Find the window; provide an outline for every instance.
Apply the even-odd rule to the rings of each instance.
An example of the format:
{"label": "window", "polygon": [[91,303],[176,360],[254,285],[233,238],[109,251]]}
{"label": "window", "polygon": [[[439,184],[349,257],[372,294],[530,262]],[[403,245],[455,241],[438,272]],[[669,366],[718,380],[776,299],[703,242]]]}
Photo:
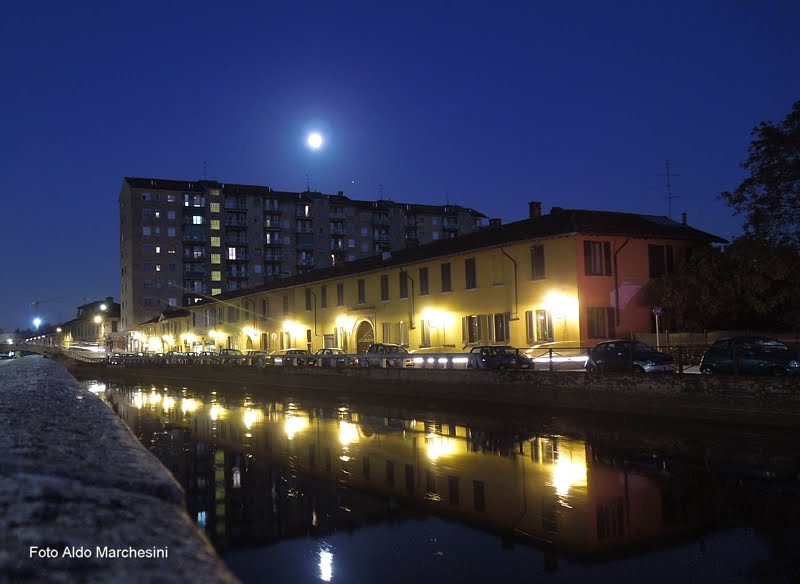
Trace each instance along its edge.
{"label": "window", "polygon": [[366,287],[364,278],[357,281],[357,303],[362,304],[366,303]]}
{"label": "window", "polygon": [[161,264],[155,264],[155,270],[156,272],[160,272],[161,270]]}
{"label": "window", "polygon": [[343,306],[344,304],[344,284],[342,283],[337,283],[337,306]]}
{"label": "window", "polygon": [[151,234],[151,227],[149,226],[143,226],[142,231],[143,236],[150,236]]}
{"label": "window", "polygon": [[612,276],[611,265],[611,257],[610,242],[584,241],[585,274],[593,276]]}
{"label": "window", "polygon": [[492,335],[489,340],[500,343],[505,343],[509,342],[509,313],[498,313],[493,315],[489,315],[490,325],[491,325],[490,332]]}
{"label": "window", "polygon": [[174,221],[176,218],[176,214],[174,210],[168,210],[167,213],[167,219],[171,221]]}
{"label": "window", "polygon": [[420,347],[431,347],[430,330],[430,325],[426,319],[421,320],[420,339]]}
{"label": "window", "polygon": [[174,227],[168,227],[167,232],[168,237],[173,238],[176,236],[176,228]]}
{"label": "window", "polygon": [[477,281],[476,262],[475,258],[470,258],[465,260],[465,285],[466,289],[473,289],[477,288]]}
{"label": "window", "polygon": [[327,308],[327,287],[324,285],[322,285],[320,291],[320,307],[323,308]]}
{"label": "window", "polygon": [[210,203],[210,211],[213,213],[219,213],[220,211],[220,203],[218,202],[214,202]]}
{"label": "window", "polygon": [[402,270],[399,274],[399,298],[408,298],[408,273]]}
{"label": "window", "polygon": [[217,253],[212,253],[210,257],[211,257],[211,263],[214,264],[220,264],[221,262],[221,254]]}
{"label": "window", "polygon": [[382,325],[382,339],[384,343],[392,343],[392,327],[391,323],[385,322]]}
{"label": "window", "polygon": [[174,194],[168,194],[167,197],[167,202],[171,203],[175,203],[177,199],[176,195]]}
{"label": "window", "polygon": [[531,280],[541,280],[546,278],[545,270],[545,266],[544,245],[535,245],[531,247]]}
{"label": "window", "polygon": [[441,290],[443,293],[452,291],[451,274],[451,266],[449,262],[441,264]]}
{"label": "window", "polygon": [[483,341],[484,337],[484,332],[486,328],[486,315],[471,315],[462,318],[462,338],[465,344],[475,344]]}
{"label": "window", "polygon": [[219,230],[221,225],[221,223],[219,219],[211,219],[210,222],[210,229],[213,230]]}
{"label": "window", "polygon": [[312,293],[310,289],[306,289],[305,292],[305,309],[308,311],[312,310]]}
{"label": "window", "polygon": [[234,247],[228,247],[228,254],[227,259],[232,260],[236,260],[236,248]]}
{"label": "window", "polygon": [[381,275],[380,280],[380,285],[381,301],[389,301],[389,280],[388,275]]}
{"label": "window", "polygon": [[174,245],[171,245],[167,246],[167,253],[171,255],[177,254],[176,253],[176,246]]}
{"label": "window", "polygon": [[615,332],[614,317],[615,315],[613,307],[607,307],[595,308],[589,307],[587,310],[587,332],[588,338],[612,338],[616,336]]}
{"label": "window", "polygon": [[200,215],[193,215],[192,218],[192,224],[195,225],[202,225],[203,223],[203,217]]}
{"label": "window", "polygon": [[429,295],[429,275],[428,268],[419,268],[419,295]]}
{"label": "window", "polygon": [[160,254],[161,252],[161,246],[155,246],[155,252],[156,254]]}
{"label": "window", "polygon": [[221,245],[221,237],[217,236],[213,236],[210,238],[211,242],[211,246],[214,247],[220,247]]}
{"label": "window", "polygon": [[473,506],[476,511],[486,511],[485,502],[485,483],[482,481],[473,481]]}
{"label": "window", "polygon": [[538,310],[534,311],[526,311],[525,315],[526,319],[526,337],[528,345],[538,342],[552,342],[554,339],[552,321],[552,315],[550,311],[546,310]]}
{"label": "window", "polygon": [[214,281],[221,281],[221,272],[219,271],[212,271],[211,274],[211,280]]}
{"label": "window", "polygon": [[455,476],[448,476],[448,498],[449,504],[454,505],[459,505],[459,477]]}
{"label": "window", "polygon": [[649,274],[651,278],[655,278],[662,277],[673,272],[674,268],[673,247],[670,245],[648,245],[649,269]]}
{"label": "window", "polygon": [[212,288],[211,290],[211,294],[212,296],[221,294],[222,291],[221,288]]}

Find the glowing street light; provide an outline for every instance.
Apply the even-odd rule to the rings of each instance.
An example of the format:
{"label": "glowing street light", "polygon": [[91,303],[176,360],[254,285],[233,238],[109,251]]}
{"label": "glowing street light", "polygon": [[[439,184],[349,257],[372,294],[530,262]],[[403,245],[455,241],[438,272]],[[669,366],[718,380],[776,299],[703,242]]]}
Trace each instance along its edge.
{"label": "glowing street light", "polygon": [[42,321],[39,317],[35,317],[37,318],[34,318],[33,323],[36,329],[37,330],[38,330],[42,322]]}

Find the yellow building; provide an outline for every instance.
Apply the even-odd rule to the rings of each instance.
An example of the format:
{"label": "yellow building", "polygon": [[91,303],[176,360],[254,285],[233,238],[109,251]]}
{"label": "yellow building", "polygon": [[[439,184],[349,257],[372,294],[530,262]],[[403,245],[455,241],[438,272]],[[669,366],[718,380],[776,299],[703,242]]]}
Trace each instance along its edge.
{"label": "yellow building", "polygon": [[664,217],[613,212],[554,209],[542,215],[540,203],[530,203],[530,218],[463,236],[299,275],[252,289],[225,293],[197,303],[182,313],[140,326],[137,333],[140,346],[158,347],[151,339],[170,335],[168,346],[184,350],[252,349],[269,351],[293,347],[313,350],[334,345],[352,353],[363,352],[371,342],[399,343],[411,348],[461,348],[484,344],[509,344],[520,348],[553,341],[588,346],[605,339],[653,330],[653,307],[644,294],[647,283],[674,270],[692,248],[725,240]]}

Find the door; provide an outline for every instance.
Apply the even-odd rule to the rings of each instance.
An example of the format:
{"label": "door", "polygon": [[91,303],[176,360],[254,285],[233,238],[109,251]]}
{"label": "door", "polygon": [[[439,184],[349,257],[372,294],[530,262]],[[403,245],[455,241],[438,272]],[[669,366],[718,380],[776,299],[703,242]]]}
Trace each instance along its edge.
{"label": "door", "polygon": [[374,343],[374,330],[371,324],[367,321],[362,321],[358,326],[356,333],[356,354],[364,354],[369,346]]}

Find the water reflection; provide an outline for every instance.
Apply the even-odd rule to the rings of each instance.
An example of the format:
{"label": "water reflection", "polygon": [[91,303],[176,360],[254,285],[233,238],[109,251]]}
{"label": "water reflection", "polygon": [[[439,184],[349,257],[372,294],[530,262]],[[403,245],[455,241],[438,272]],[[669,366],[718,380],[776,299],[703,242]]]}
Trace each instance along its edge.
{"label": "water reflection", "polygon": [[611,435],[567,435],[517,426],[507,431],[449,420],[379,415],[368,407],[304,405],[295,401],[260,401],[250,393],[199,393],[167,387],[123,387],[108,385],[104,399],[176,476],[186,489],[188,510],[220,550],[273,543],[292,538],[316,537],[316,578],[329,582],[335,577],[334,549],[324,541],[326,536],[387,522],[434,515],[500,535],[506,545],[521,541],[544,551],[544,570],[557,569],[557,555],[594,562],[658,548],[672,542],[693,541],[714,529],[731,525],[733,509],[738,523],[756,508],[793,522],[798,516],[797,450],[789,443],[785,453],[769,458],[774,464],[771,470],[733,462],[710,447],[695,444],[671,454]]}

